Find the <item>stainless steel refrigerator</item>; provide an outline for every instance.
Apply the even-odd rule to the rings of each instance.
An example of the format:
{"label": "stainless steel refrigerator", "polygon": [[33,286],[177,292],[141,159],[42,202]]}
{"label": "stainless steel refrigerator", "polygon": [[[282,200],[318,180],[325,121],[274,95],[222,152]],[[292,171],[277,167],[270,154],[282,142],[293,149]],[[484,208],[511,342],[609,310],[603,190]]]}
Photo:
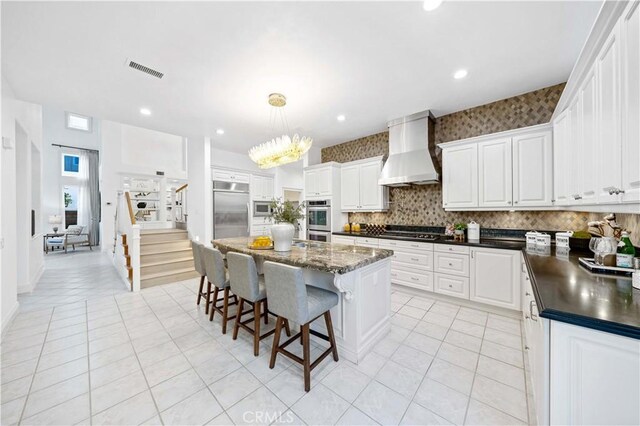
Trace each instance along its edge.
{"label": "stainless steel refrigerator", "polygon": [[249,211],[250,207],[249,184],[218,181],[213,181],[213,239],[249,236],[250,230]]}

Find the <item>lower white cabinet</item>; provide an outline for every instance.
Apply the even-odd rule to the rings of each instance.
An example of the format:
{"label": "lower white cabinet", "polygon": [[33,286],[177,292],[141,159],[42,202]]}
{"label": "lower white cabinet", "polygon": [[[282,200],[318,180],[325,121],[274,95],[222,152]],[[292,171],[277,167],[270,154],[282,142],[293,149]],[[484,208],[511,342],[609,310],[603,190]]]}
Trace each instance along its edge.
{"label": "lower white cabinet", "polygon": [[469,278],[444,274],[440,273],[434,273],[434,292],[455,297],[469,299]]}
{"label": "lower white cabinet", "polygon": [[521,255],[519,251],[479,248],[473,247],[471,251],[470,272],[470,300],[514,310],[520,310],[520,259]]}
{"label": "lower white cabinet", "polygon": [[332,235],[331,238],[331,243],[341,244],[350,245],[355,245],[355,241],[356,237],[351,237],[336,235]]}
{"label": "lower white cabinet", "polygon": [[555,425],[640,425],[640,341],[638,340],[555,321],[551,321],[550,357],[551,361],[550,378],[550,424]]}
{"label": "lower white cabinet", "polygon": [[434,268],[436,272],[460,276],[469,277],[469,256],[465,254],[434,252]]}

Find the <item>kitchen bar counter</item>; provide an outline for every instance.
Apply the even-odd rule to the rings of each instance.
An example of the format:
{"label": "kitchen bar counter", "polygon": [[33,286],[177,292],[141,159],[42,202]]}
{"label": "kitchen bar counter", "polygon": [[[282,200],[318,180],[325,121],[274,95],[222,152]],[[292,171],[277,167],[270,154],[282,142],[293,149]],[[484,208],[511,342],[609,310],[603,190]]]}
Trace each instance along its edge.
{"label": "kitchen bar counter", "polygon": [[[318,287],[338,294],[339,302],[331,311],[335,335],[340,357],[358,364],[378,341],[379,342],[391,329],[391,259],[394,251],[348,245],[309,241],[296,241],[290,252],[276,252],[272,250],[255,250],[248,248],[251,238],[243,237],[215,240],[211,242],[224,253],[231,252],[243,253],[254,257],[258,271],[262,271],[263,261],[272,261],[302,268],[307,285]],[[310,326],[318,331],[325,333],[324,325],[317,321]]]}
{"label": "kitchen bar counter", "polygon": [[266,261],[272,261],[305,268],[336,274],[344,274],[393,256],[393,250],[387,250],[310,241],[299,241],[295,242],[290,252],[277,252],[273,250],[255,250],[248,247],[253,238],[245,237],[212,240],[213,245],[219,248],[222,252],[233,251],[242,253],[261,258]]}
{"label": "kitchen bar counter", "polygon": [[634,289],[631,284],[631,278],[619,276],[593,274],[578,264],[578,256],[589,256],[585,254],[570,254],[568,258],[555,257],[555,248],[551,248],[551,255],[543,256],[526,251],[524,257],[531,279],[535,298],[541,317],[577,325],[624,336],[640,339],[640,290]]}

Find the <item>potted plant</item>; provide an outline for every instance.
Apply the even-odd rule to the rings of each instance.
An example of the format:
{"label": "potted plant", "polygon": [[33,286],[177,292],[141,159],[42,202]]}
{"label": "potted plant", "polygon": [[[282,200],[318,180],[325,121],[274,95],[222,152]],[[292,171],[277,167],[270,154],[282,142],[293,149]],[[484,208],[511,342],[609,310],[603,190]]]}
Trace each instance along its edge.
{"label": "potted plant", "polygon": [[271,203],[272,214],[271,215],[271,220],[274,224],[271,229],[271,233],[273,238],[275,251],[286,252],[291,250],[292,243],[295,232],[295,228],[299,221],[304,218],[304,202],[295,207],[293,202],[280,199],[273,199]]}
{"label": "potted plant", "polygon": [[454,236],[456,240],[462,240],[463,242],[464,238],[465,230],[467,229],[467,225],[464,223],[457,223],[455,224],[454,225]]}

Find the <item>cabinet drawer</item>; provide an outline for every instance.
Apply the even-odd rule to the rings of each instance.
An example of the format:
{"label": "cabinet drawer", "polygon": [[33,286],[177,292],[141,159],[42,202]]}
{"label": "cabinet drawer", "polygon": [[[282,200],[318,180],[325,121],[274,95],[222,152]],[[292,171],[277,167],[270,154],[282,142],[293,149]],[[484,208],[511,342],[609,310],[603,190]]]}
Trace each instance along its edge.
{"label": "cabinet drawer", "polygon": [[423,252],[410,252],[402,251],[402,249],[394,249],[394,254],[392,258],[393,263],[398,263],[410,267],[414,267],[423,269],[428,270],[433,270],[433,253],[429,251]]}
{"label": "cabinet drawer", "polygon": [[351,237],[347,237],[341,236],[332,235],[331,240],[332,243],[342,244],[349,245],[355,245],[355,238]]}
{"label": "cabinet drawer", "polygon": [[470,250],[468,246],[455,245],[445,244],[435,244],[434,247],[434,251],[439,252],[454,253],[465,254],[469,254]]}
{"label": "cabinet drawer", "polygon": [[375,247],[375,248],[379,247],[379,240],[374,238],[366,238],[356,237],[355,241],[357,246]]}
{"label": "cabinet drawer", "polygon": [[393,250],[400,249],[417,250],[422,251],[424,250],[433,251],[434,244],[430,243],[415,242],[409,241],[394,240],[380,239],[379,244],[380,248],[388,248]]}
{"label": "cabinet drawer", "polygon": [[433,273],[425,273],[411,272],[397,269],[392,267],[391,275],[391,279],[392,283],[395,283],[432,291],[433,291]]}
{"label": "cabinet drawer", "polygon": [[443,274],[434,274],[434,292],[467,299],[469,298],[469,278],[459,277]]}
{"label": "cabinet drawer", "polygon": [[469,277],[469,256],[462,254],[434,252],[434,268],[435,272],[450,274],[460,276]]}

